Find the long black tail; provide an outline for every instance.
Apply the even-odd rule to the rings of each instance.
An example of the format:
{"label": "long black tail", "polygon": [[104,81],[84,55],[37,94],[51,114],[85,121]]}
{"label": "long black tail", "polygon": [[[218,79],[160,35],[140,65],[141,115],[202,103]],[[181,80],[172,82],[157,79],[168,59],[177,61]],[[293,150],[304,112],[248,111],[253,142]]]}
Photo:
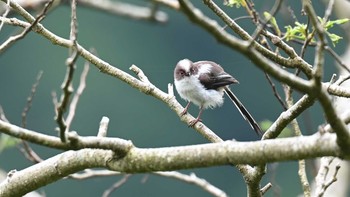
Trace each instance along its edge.
{"label": "long black tail", "polygon": [[254,119],[243,105],[230,89],[226,86],[224,90],[225,90],[225,92],[230,99],[235,105],[241,114],[244,118],[250,125],[259,136],[262,136],[263,133],[260,127],[256,121]]}

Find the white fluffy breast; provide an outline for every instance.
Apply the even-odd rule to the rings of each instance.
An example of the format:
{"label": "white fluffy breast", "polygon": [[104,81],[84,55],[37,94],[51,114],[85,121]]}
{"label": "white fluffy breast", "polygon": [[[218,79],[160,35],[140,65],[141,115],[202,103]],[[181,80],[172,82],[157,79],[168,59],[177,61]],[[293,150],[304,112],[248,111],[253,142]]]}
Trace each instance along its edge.
{"label": "white fluffy breast", "polygon": [[[180,80],[175,80],[175,86],[180,96],[184,99],[192,102],[196,105],[198,106],[202,106],[204,108],[208,108],[208,107],[212,108],[223,105],[223,90],[208,90],[202,85],[198,79],[198,76],[190,76],[184,78]],[[199,69],[209,69],[210,71],[210,67],[204,66],[203,68],[203,66]]]}

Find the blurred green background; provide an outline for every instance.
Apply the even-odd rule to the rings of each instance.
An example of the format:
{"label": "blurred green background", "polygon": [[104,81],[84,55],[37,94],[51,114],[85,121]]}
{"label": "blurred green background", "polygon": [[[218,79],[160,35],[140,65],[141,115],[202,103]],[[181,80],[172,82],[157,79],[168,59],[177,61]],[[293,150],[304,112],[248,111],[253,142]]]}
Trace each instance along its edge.
{"label": "blurred green background", "polygon": [[[141,68],[154,85],[167,92],[167,84],[173,82],[173,69],[179,59],[188,58],[194,61],[203,60],[212,60],[222,65],[226,71],[239,80],[240,84],[231,87],[257,121],[275,120],[283,110],[277,101],[262,71],[255,67],[247,58],[217,42],[210,34],[191,22],[181,13],[168,8],[160,7],[169,15],[169,21],[165,24],[131,20],[78,6],[78,42],[87,49],[94,48],[100,58],[133,75],[129,68],[133,63]],[[81,135],[96,135],[101,117],[106,115],[110,120],[108,136],[118,137],[131,140],[137,147],[160,147],[208,143],[205,139],[179,120],[178,116],[163,103],[132,88],[117,79],[101,73],[94,66],[90,66],[90,71],[87,78],[87,87],[81,97],[71,129],[76,131]],[[32,108],[27,117],[27,128],[47,134],[56,135],[53,106],[51,92],[55,91],[59,96],[61,92],[60,86],[65,75],[66,67],[65,62],[68,56],[68,49],[53,45],[49,41],[34,33],[31,33],[0,56],[0,102],[10,122],[17,125],[21,125],[21,115],[32,86],[39,71],[43,70],[43,76],[37,89]],[[140,174],[131,176],[124,185],[114,192],[113,196],[212,196],[197,187],[176,180],[150,175]],[[225,140],[234,139],[241,141],[259,140],[256,135],[227,98],[224,106],[213,110],[206,110],[202,116],[203,122]],[[121,177],[101,177],[82,181],[74,180],[60,180],[41,189],[48,196],[101,196],[104,191]],[[273,196],[276,191],[283,196],[295,196],[301,193],[296,162],[285,162],[278,164],[270,164],[262,183],[273,181],[278,182],[265,196]],[[186,170],[185,173],[195,172],[198,177],[204,178],[231,196],[246,196],[246,187],[240,174],[235,168],[224,166],[202,169]],[[55,34],[65,38],[69,38],[70,10],[69,6],[60,6],[49,14],[42,23]],[[8,171],[14,169],[20,170],[33,164],[24,158],[17,148],[4,150],[0,155],[0,168]],[[312,108],[305,113],[299,119],[305,134],[313,133],[324,120],[316,103]],[[44,159],[61,152],[36,145],[31,145]],[[20,29],[5,26],[0,33],[1,43]],[[333,60],[327,56],[325,79],[329,79],[335,71]],[[272,0],[256,3],[257,11],[269,11],[273,4]],[[75,90],[85,61],[79,57],[74,83]],[[225,8],[233,18],[246,14],[244,9]],[[278,14],[279,24],[293,24],[291,16]],[[298,17],[301,9],[298,1],[285,1],[288,5],[292,3],[297,5],[291,5]],[[238,21],[245,28],[250,28],[250,34],[254,31],[250,19]],[[197,6],[210,16],[217,19],[205,6],[198,2]],[[317,4],[317,10],[322,17],[325,9],[322,4]],[[189,112],[196,117],[199,109],[193,105]],[[313,64],[312,50],[306,59]],[[345,46],[339,44],[336,49],[341,52]],[[146,182],[141,181],[148,175]],[[178,100],[185,106],[184,100]],[[296,99],[301,95],[296,94]],[[281,92],[281,87],[277,85]]]}

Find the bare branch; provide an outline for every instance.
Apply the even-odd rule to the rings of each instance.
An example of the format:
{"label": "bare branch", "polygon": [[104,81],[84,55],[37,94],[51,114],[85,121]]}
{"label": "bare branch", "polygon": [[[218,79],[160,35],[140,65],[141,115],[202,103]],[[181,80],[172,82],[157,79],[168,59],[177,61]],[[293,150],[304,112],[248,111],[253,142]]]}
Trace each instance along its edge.
{"label": "bare branch", "polygon": [[[342,156],[349,160],[349,155],[338,155],[341,151],[337,145],[335,134],[326,133],[322,135],[317,134],[310,136],[297,137],[251,142],[242,142],[228,141],[220,143],[216,143],[186,146],[159,148],[148,148],[144,149],[140,148],[132,147],[122,155],[118,152],[100,149],[84,149],[76,151],[67,151],[23,170],[16,172],[0,184],[0,196],[4,197],[9,196],[20,196],[37,188],[55,181],[75,172],[88,168],[95,168],[99,167],[126,173],[137,173],[157,171],[169,171],[183,169],[204,167],[245,163],[256,164],[289,160],[295,160],[325,156]],[[36,181],[30,182],[24,181],[31,177],[36,177]],[[101,144],[109,138],[97,138]],[[1,131],[7,128],[0,127]],[[46,169],[43,174],[41,169]],[[20,190],[12,188],[23,188]]]}
{"label": "bare branch", "polygon": [[265,30],[266,26],[270,21],[276,14],[278,10],[279,10],[282,3],[282,0],[276,0],[274,5],[270,11],[269,10],[270,15],[269,16],[263,23],[263,24],[258,25],[258,26],[254,33],[252,37],[252,39],[251,44],[250,42],[249,47],[251,47],[253,42],[252,41],[257,39],[256,38],[261,34],[261,32]]}
{"label": "bare branch", "polygon": [[[28,113],[31,108],[33,100],[34,97],[38,86],[42,76],[43,72],[44,71],[40,71],[37,76],[36,78],[36,82],[34,83],[32,87],[30,96],[27,98],[27,102],[25,107],[21,115],[22,117],[21,127],[26,128],[27,122],[27,117]],[[22,153],[26,156],[26,158],[33,162],[37,163],[42,161],[42,160],[38,154],[30,147],[26,141],[22,140],[23,149],[20,149]]]}
{"label": "bare branch", "polygon": [[73,76],[75,69],[75,62],[76,62],[79,55],[75,50],[67,60],[67,66],[66,75],[64,80],[61,86],[63,93],[58,104],[55,109],[56,115],[55,119],[59,127],[60,137],[62,141],[62,142],[66,142],[66,134],[68,126],[64,118],[64,113],[66,112],[70,97],[74,90],[73,91],[73,86],[72,84],[73,80]]}
{"label": "bare branch", "polygon": [[80,180],[96,177],[103,176],[111,176],[122,175],[120,174],[122,173],[108,170],[97,170],[85,169],[84,171],[72,174],[67,177],[70,178]]}
{"label": "bare branch", "polygon": [[79,3],[79,5],[99,10],[113,14],[138,20],[145,20],[154,21],[158,22],[163,23],[167,22],[168,18],[167,14],[164,12],[158,10],[153,13],[152,12],[152,8],[144,7],[131,4],[119,1],[103,0],[98,1],[82,0],[77,0]]}
{"label": "bare branch", "polygon": [[24,154],[27,159],[34,163],[38,163],[43,161],[43,160],[29,145],[26,141],[22,140],[22,144],[24,148],[22,149],[21,147],[20,151]]}
{"label": "bare branch", "polygon": [[[10,11],[10,0],[5,1],[7,2],[3,2],[5,3],[4,8],[5,6],[5,11],[3,12],[2,17],[6,18],[8,14]],[[0,31],[1,31],[4,24],[4,23],[2,20],[0,23]]]}
{"label": "bare branch", "polygon": [[[273,43],[284,51],[289,55],[292,60],[284,58],[281,56],[276,54],[254,41],[253,44],[254,49],[261,53],[265,57],[270,59],[277,63],[289,68],[300,68],[307,76],[311,76],[311,66],[297,55],[293,48],[288,45],[280,38],[267,31],[262,31],[263,35],[270,39]],[[227,39],[231,40],[232,36],[222,32],[217,32],[219,27],[213,27],[218,25],[213,21],[207,18],[197,9],[192,5],[188,3],[184,4],[186,1],[181,0],[180,3],[184,1],[183,5],[187,5],[184,7],[189,7],[191,8],[186,10],[195,9],[197,14],[192,13],[191,15],[196,15],[191,17],[196,18],[196,22],[205,27],[210,32],[226,45],[230,47],[240,51],[239,47],[233,47],[232,41],[227,41]],[[218,16],[236,33],[244,40],[251,41],[252,39],[248,33],[243,29],[223,11],[211,0],[207,0],[203,2]]]}
{"label": "bare branch", "polygon": [[129,174],[125,174],[127,175],[124,175],[122,179],[121,179],[117,182],[114,184],[108,189],[103,193],[102,197],[106,197],[110,196],[111,193],[120,187],[124,184],[125,184],[128,179],[131,175]]}
{"label": "bare branch", "polygon": [[279,117],[277,119],[263,135],[263,139],[272,139],[277,137],[280,133],[291,121],[297,117],[304,111],[311,106],[315,102],[315,98],[311,98],[307,95],[305,95],[291,107],[286,111],[281,113]]}
{"label": "bare branch", "polygon": [[335,167],[335,170],[333,176],[329,179],[327,181],[327,177],[330,169],[329,168],[334,159],[333,157],[322,157],[320,163],[320,168],[317,175],[315,179],[316,183],[315,194],[315,196],[321,197],[324,196],[325,191],[329,188],[328,187],[336,181],[337,181],[337,175],[340,168],[340,166],[338,163]]}
{"label": "bare branch", "polygon": [[[303,193],[305,197],[311,197],[311,191],[309,182],[307,178],[305,163],[305,160],[299,160],[298,163],[298,168],[299,166],[298,172],[299,178],[303,189]],[[286,101],[288,108],[289,108],[293,107],[294,103],[294,101],[292,95],[292,90],[290,87],[286,87],[287,90],[285,91],[286,97]],[[297,119],[295,119],[291,121],[291,123],[292,127],[296,136],[302,136],[301,130],[297,121]]]}
{"label": "bare branch", "polygon": [[6,118],[5,113],[1,105],[0,106],[0,120],[5,121],[3,122],[8,122],[9,123],[8,119]]}
{"label": "bare branch", "polygon": [[[45,6],[41,13],[37,16],[35,20],[31,21],[31,25],[24,29],[21,34],[14,36],[12,36],[3,43],[0,46],[0,54],[4,52],[7,48],[11,46],[17,41],[25,37],[32,29],[35,26],[41,21],[44,19],[46,14],[48,10],[51,6],[54,0],[50,0]],[[9,0],[7,1],[12,3],[12,0]],[[1,25],[3,24],[2,22]],[[11,5],[12,7],[12,4]]]}
{"label": "bare branch", "polygon": [[77,105],[82,94],[86,86],[86,80],[89,70],[89,64],[90,63],[86,62],[85,63],[82,73],[81,73],[79,85],[77,90],[73,97],[71,102],[69,106],[69,112],[66,119],[66,123],[67,127],[66,130],[69,130],[71,124],[75,115]]}
{"label": "bare branch", "polygon": [[108,126],[109,122],[109,118],[104,116],[103,116],[100,122],[100,125],[99,130],[97,136],[98,137],[106,137],[107,135]]}
{"label": "bare branch", "polygon": [[175,10],[179,10],[180,8],[179,2],[176,0],[154,0],[155,2],[160,3],[169,7]]}
{"label": "bare branch", "polygon": [[271,87],[275,97],[276,97],[278,101],[281,105],[284,110],[287,110],[287,106],[286,105],[279,94],[278,93],[275,85],[269,75],[265,73],[265,76],[269,83]]}
{"label": "bare branch", "polygon": [[350,150],[348,147],[350,147],[350,132],[349,132],[347,127],[343,121],[341,119],[337,113],[333,105],[331,100],[326,92],[327,91],[321,91],[319,95],[319,100],[322,106],[324,111],[326,112],[325,114],[328,122],[331,126],[334,132],[336,133],[337,137],[337,142],[339,146],[344,151],[349,152]]}
{"label": "bare branch", "polygon": [[[227,194],[204,179],[197,177],[193,172],[189,175],[174,171],[170,171],[172,172],[152,172],[152,174],[159,176],[170,178],[172,178],[188,183],[195,185],[215,196],[222,197],[227,196]],[[114,171],[106,170],[95,170],[87,169],[80,173],[76,173],[68,176],[71,178],[80,180],[99,176],[112,176],[121,175],[122,173]]]}
{"label": "bare branch", "polygon": [[272,186],[272,185],[273,184],[269,183],[267,184],[263,187],[261,188],[260,192],[263,196]]}
{"label": "bare branch", "polygon": [[140,80],[141,81],[145,83],[149,83],[150,85],[150,82],[146,75],[144,74],[142,70],[135,65],[132,65],[129,69],[135,73],[138,77]]}
{"label": "bare branch", "polygon": [[[185,0],[179,0],[180,4],[185,14],[192,20],[197,23],[210,32],[220,41],[224,44],[240,52],[245,55],[261,69],[265,71],[270,75],[284,83],[285,83],[300,91],[305,92],[312,92],[311,86],[310,82],[302,79],[290,73],[276,65],[275,63],[265,58],[262,54],[266,55],[261,51],[257,51],[260,49],[253,50],[253,48],[248,48],[249,42],[245,42],[234,37],[230,34],[225,31],[214,21],[205,16],[202,12],[193,6],[189,1]],[[303,60],[299,60],[298,58],[294,59],[300,63],[297,65],[301,65]],[[275,61],[283,65],[283,63],[275,59]],[[277,57],[274,53],[273,57]],[[230,19],[231,23],[234,20]],[[265,51],[267,49],[263,47]],[[270,50],[269,53],[273,53]],[[292,60],[286,60],[290,62]]]}
{"label": "bare branch", "polygon": [[329,52],[340,66],[344,69],[349,73],[350,73],[350,69],[348,65],[347,65],[342,61],[340,57],[331,47],[327,46],[325,46],[325,50]]}
{"label": "bare branch", "polygon": [[26,128],[26,119],[29,111],[32,105],[33,99],[35,95],[37,87],[38,86],[43,73],[43,71],[39,71],[39,72],[36,78],[36,82],[34,83],[32,87],[30,96],[27,98],[27,102],[25,107],[21,115],[22,117],[22,121],[21,126],[24,128]]}
{"label": "bare branch", "polygon": [[228,196],[225,192],[214,186],[204,179],[198,177],[193,173],[192,173],[189,175],[188,175],[174,171],[170,172],[154,172],[153,174],[166,177],[178,179],[179,180],[188,183],[193,184],[199,187],[205,191],[217,197],[224,197]]}
{"label": "bare branch", "polygon": [[23,128],[17,126],[6,122],[0,119],[0,130],[4,133],[17,138],[48,147],[64,150],[76,149],[89,148],[97,148],[104,149],[113,150],[117,152],[125,153],[133,146],[131,141],[124,140],[119,138],[115,138],[109,137],[110,138],[90,137],[79,137],[76,133],[72,132],[69,133],[68,137],[71,141],[71,143],[63,143],[59,138],[43,134],[39,132],[33,131]]}

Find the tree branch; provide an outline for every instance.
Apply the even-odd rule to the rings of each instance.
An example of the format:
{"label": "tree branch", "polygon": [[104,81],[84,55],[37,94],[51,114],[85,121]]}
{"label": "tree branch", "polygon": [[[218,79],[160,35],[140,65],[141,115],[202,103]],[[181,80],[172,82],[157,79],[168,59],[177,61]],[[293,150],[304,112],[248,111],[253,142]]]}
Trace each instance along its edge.
{"label": "tree branch", "polygon": [[[345,159],[350,159],[349,155],[343,155],[337,145],[335,134],[324,133],[323,135],[317,134],[305,137],[298,137],[250,142],[243,142],[227,141],[220,143],[216,143],[186,146],[159,148],[139,148],[133,147],[127,151],[125,156],[120,157],[114,152],[109,150],[95,149],[84,149],[76,151],[67,151],[44,161],[12,174],[4,181],[0,185],[0,196],[4,197],[9,196],[20,196],[31,191],[69,175],[87,168],[101,167],[120,172],[129,173],[139,173],[157,171],[170,171],[174,170],[205,167],[236,164],[259,164],[280,161],[305,159],[326,156],[333,156],[340,157],[344,156]],[[36,177],[36,181],[22,181],[31,179],[31,177]]]}
{"label": "tree branch", "polygon": [[[233,49],[238,51],[247,57],[261,69],[280,81],[287,84],[296,89],[300,91],[309,93],[313,93],[310,82],[296,76],[292,74],[281,68],[273,62],[265,57],[258,51],[253,48],[249,48],[249,42],[240,40],[225,31],[222,27],[217,24],[217,22],[207,17],[198,9],[193,6],[189,1],[185,0],[179,0],[181,8],[186,15],[194,22],[198,24],[204,28],[208,31],[212,33],[219,41]],[[283,65],[285,64],[280,62],[275,59],[273,60]],[[275,54],[272,54],[274,58],[279,57]],[[296,60],[300,64],[300,60]]]}
{"label": "tree branch", "polygon": [[138,20],[144,20],[153,21],[157,22],[164,23],[168,21],[168,17],[166,13],[162,11],[156,10],[155,13],[152,13],[152,8],[140,6],[135,5],[119,1],[103,0],[96,1],[86,0],[77,0],[79,4],[79,5],[83,6],[97,10],[101,10],[101,11],[116,15],[133,19]]}

